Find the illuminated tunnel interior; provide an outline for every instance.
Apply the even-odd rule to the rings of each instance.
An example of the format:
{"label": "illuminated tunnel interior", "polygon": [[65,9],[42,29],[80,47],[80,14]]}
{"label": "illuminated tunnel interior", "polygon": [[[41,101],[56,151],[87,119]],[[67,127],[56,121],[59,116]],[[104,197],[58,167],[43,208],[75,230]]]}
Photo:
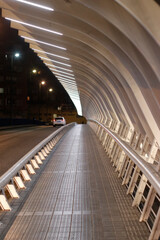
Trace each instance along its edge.
{"label": "illuminated tunnel interior", "polygon": [[6,0],[1,2],[2,16],[11,21],[11,27],[17,29],[19,34],[38,55],[57,77],[68,93],[76,107],[79,114],[83,114],[86,118],[98,120],[118,132],[127,131],[128,139],[135,133],[148,140],[150,144],[156,143],[158,147],[160,143],[160,96],[159,91],[160,86],[159,82],[160,74],[160,59],[159,38],[160,34],[159,25],[160,19],[158,3],[152,0],[147,1],[143,0],[134,2],[130,1],[91,0],[83,1],[62,0],[58,1],[34,1],[35,5],[26,4],[26,1],[20,1]]}
{"label": "illuminated tunnel interior", "polygon": [[[62,84],[58,87],[64,87],[63,91],[65,96],[64,100],[72,108],[67,110],[76,111],[77,117],[84,116],[88,121],[88,123],[96,133],[108,155],[115,164],[119,161],[116,168],[123,180],[123,184],[130,185],[128,192],[134,194],[133,183],[142,181],[132,204],[139,206],[141,201],[140,196],[147,185],[151,190],[151,194],[146,205],[154,202],[154,196],[156,200],[156,207],[159,203],[159,182],[160,160],[160,0],[60,0],[36,0],[32,1],[18,0],[1,0],[0,4],[3,20],[10,24],[10,27],[18,32],[19,37],[22,41],[27,43],[33,55],[38,56],[40,61],[44,68],[49,70],[49,76],[53,74],[53,78],[54,84]],[[153,228],[154,236],[158,236],[158,229],[160,217],[160,210],[156,210],[155,224]],[[138,155],[134,159],[134,165],[130,160],[132,154],[125,155],[125,146]],[[153,192],[152,186],[153,181],[155,185],[157,192]],[[144,213],[140,220],[146,220],[149,215],[147,217]],[[61,100],[57,94],[57,98],[51,100],[57,101]],[[160,239],[151,236],[150,240]],[[0,94],[3,94],[3,90],[0,86]],[[149,173],[151,182],[150,184],[148,180]],[[122,148],[122,141],[126,142]],[[61,101],[57,106],[62,105]],[[52,84],[52,76],[50,80]],[[139,162],[136,159],[140,158]],[[41,99],[43,103],[43,96]]]}

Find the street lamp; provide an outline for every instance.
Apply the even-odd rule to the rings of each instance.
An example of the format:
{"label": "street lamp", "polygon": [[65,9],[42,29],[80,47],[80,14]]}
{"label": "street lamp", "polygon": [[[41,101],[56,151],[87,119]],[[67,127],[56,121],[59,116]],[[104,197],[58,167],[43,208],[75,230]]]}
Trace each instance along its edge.
{"label": "street lamp", "polygon": [[41,120],[41,116],[40,118],[41,112],[41,100],[40,102],[41,98],[41,87],[45,85],[46,83],[44,80],[40,82],[39,85],[39,120]]}
{"label": "street lamp", "polygon": [[27,78],[27,96],[28,110],[28,114],[27,116],[29,120],[31,116],[31,102],[32,92],[31,88],[32,89],[34,85],[33,78],[33,74],[34,76],[38,74],[38,72],[36,68],[30,68],[29,73],[29,78]]}
{"label": "street lamp", "polygon": [[21,57],[20,56],[20,53],[18,52],[17,52],[13,55],[17,58]]}
{"label": "street lamp", "polygon": [[47,92],[47,120],[48,122],[52,119],[49,119],[48,114],[49,116],[48,112],[49,104],[49,94],[48,93],[52,93],[53,92],[53,88],[49,88]]}
{"label": "street lamp", "polygon": [[33,69],[32,72],[34,74],[38,73],[37,72],[37,69]]}
{"label": "street lamp", "polygon": [[49,92],[53,92],[53,89],[51,88],[49,88]]}
{"label": "street lamp", "polygon": [[14,64],[14,59],[18,59],[20,57],[20,53],[18,52],[12,52],[6,55],[7,58],[7,55],[10,55],[11,63],[11,78],[10,93],[10,124],[12,124],[13,112],[13,100],[14,102],[13,91],[14,87],[13,86],[13,80]]}
{"label": "street lamp", "polygon": [[45,85],[47,83],[45,81],[41,81],[40,84],[41,85]]}

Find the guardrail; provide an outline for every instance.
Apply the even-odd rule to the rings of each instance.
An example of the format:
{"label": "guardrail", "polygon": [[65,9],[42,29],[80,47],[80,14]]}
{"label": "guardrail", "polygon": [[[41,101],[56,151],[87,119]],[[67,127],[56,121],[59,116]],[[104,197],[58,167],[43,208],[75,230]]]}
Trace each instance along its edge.
{"label": "guardrail", "polygon": [[18,192],[17,189],[24,189],[25,187],[24,183],[31,180],[30,175],[35,174],[35,169],[39,169],[43,162],[52,150],[57,143],[64,135],[67,131],[75,125],[75,123],[71,123],[58,129],[45,139],[37,145],[23,157],[4,174],[0,177],[0,208],[5,211],[6,210],[7,211],[12,210],[7,201],[6,193],[6,191],[10,198],[19,198]]}
{"label": "guardrail", "polygon": [[[119,172],[118,176],[122,178],[122,184],[126,185],[127,189],[127,194],[131,194],[133,201],[132,206],[137,206],[141,213],[140,221],[145,221],[148,227],[151,232],[149,240],[160,240],[160,179],[160,174],[157,168],[152,164],[146,161],[139,155],[124,141],[118,137],[115,133],[110,130],[105,126],[96,120],[88,119],[88,122],[95,131],[94,126],[91,124],[95,124],[104,131],[97,131],[102,133],[98,136],[102,141],[102,143],[115,168],[117,172]],[[103,141],[101,138],[103,132]]]}

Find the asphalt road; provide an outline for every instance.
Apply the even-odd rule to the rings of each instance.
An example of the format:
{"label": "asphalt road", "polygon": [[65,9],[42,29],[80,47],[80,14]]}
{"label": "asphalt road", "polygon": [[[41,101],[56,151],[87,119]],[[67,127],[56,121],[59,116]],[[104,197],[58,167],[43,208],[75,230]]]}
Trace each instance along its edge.
{"label": "asphalt road", "polygon": [[33,127],[27,127],[0,131],[0,176],[1,176],[21,158],[40,142],[48,136],[58,128],[53,128],[53,126],[35,126]]}

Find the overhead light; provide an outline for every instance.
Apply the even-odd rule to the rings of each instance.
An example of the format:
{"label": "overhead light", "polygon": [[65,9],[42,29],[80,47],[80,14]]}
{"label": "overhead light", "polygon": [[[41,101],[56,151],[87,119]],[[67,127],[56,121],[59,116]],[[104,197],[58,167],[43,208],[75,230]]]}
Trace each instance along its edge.
{"label": "overhead light", "polygon": [[56,73],[54,74],[59,73],[66,74],[70,76],[73,76],[74,78],[74,74],[72,74],[65,72],[57,70],[52,70]]}
{"label": "overhead light", "polygon": [[63,80],[77,84],[76,83],[74,80],[65,78],[63,77],[57,76],[57,77],[59,80]]}
{"label": "overhead light", "polygon": [[58,76],[63,77],[67,79],[70,79],[75,80],[75,78],[74,77],[66,76],[65,75],[56,73],[55,75]]}
{"label": "overhead light", "polygon": [[60,49],[64,50],[68,50],[67,49],[59,46],[48,43],[41,41],[31,38],[25,36],[21,36],[22,38],[32,41],[46,45]]}
{"label": "overhead light", "polygon": [[57,76],[58,80],[62,80],[74,83],[76,84],[76,81],[69,79],[64,78]]}
{"label": "overhead light", "polygon": [[55,70],[55,68],[56,68],[61,69],[66,71],[73,72],[72,70],[68,69],[62,67],[56,66],[52,64],[44,63],[48,66],[54,67],[54,68],[50,68],[50,70]]}
{"label": "overhead light", "polygon": [[69,89],[66,89],[66,86],[65,88],[70,95],[73,96],[74,95],[75,96],[77,91],[75,90],[67,88]]}
{"label": "overhead light", "polygon": [[67,64],[57,61],[43,57],[39,56],[40,58],[45,60],[53,62],[66,66],[71,67],[71,65]]}
{"label": "overhead light", "polygon": [[45,53],[45,54],[53,56],[67,60],[71,60],[70,59],[56,54],[51,53],[44,51],[32,48],[32,50],[33,50],[37,52]]}
{"label": "overhead light", "polygon": [[71,87],[73,86],[66,86],[65,84],[61,83],[63,86],[64,87],[68,89],[66,90],[71,90],[76,92],[78,90]]}
{"label": "overhead light", "polygon": [[77,95],[71,95],[72,101],[74,99],[79,100],[79,96]]}
{"label": "overhead light", "polygon": [[17,52],[13,55],[17,58],[21,57],[20,56],[20,53],[18,52]]}
{"label": "overhead light", "polygon": [[41,30],[45,31],[59,35],[63,35],[63,34],[52,30],[48,29],[35,25],[31,24],[21,21],[6,17],[4,18],[8,20],[9,20],[13,22],[14,22],[27,26]]}
{"label": "overhead light", "polygon": [[77,89],[77,86],[71,83],[68,83],[63,80],[61,80],[59,81],[69,86],[71,86],[75,89]]}
{"label": "overhead light", "polygon": [[64,80],[58,78],[59,81],[62,82],[66,83],[67,84],[71,84],[76,87],[77,87],[76,83]]}
{"label": "overhead light", "polygon": [[141,141],[140,148],[141,150],[143,146],[143,143]]}
{"label": "overhead light", "polygon": [[21,0],[13,0],[19,2],[33,6],[41,8],[45,10],[52,11],[54,11],[54,9],[46,6],[34,3],[29,1]]}
{"label": "overhead light", "polygon": [[77,94],[75,91],[74,93],[69,91],[68,91],[70,94],[70,96],[74,97],[78,99],[79,99],[79,95],[77,90]]}
{"label": "overhead light", "polygon": [[67,82],[59,81],[62,83],[66,86],[72,87],[72,89],[77,90],[77,87],[69,83],[65,83]]}

